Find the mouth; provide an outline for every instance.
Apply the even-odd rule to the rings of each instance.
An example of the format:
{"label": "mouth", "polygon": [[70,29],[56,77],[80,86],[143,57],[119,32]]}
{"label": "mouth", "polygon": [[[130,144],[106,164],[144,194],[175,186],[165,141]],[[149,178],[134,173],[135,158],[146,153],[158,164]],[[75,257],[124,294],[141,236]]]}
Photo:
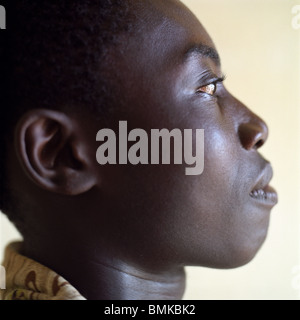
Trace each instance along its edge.
{"label": "mouth", "polygon": [[274,188],[269,185],[270,182],[273,176],[273,171],[271,165],[268,163],[264,170],[262,172],[255,186],[252,190],[249,195],[253,199],[257,202],[266,206],[271,207],[275,206],[278,202],[278,197],[277,193]]}

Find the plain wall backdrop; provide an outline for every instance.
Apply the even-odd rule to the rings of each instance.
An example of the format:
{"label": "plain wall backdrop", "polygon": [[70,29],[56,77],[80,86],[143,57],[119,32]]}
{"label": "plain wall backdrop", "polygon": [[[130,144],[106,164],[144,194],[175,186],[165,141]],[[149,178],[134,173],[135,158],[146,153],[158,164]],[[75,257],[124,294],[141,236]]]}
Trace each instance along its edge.
{"label": "plain wall backdrop", "polygon": [[[266,242],[253,261],[241,268],[230,270],[219,270],[187,267],[187,288],[184,299],[300,299],[300,131],[300,28],[296,29],[298,20],[292,10],[296,5],[300,5],[300,0],[182,0],[186,5],[195,13],[211,35],[221,56],[223,71],[227,76],[225,84],[233,94],[267,122],[270,132],[268,141],[260,151],[273,164],[274,176],[271,184],[276,188],[279,194],[279,203],[272,212],[270,228]],[[3,254],[3,249],[7,243],[21,237],[3,215],[0,215],[0,258]]]}

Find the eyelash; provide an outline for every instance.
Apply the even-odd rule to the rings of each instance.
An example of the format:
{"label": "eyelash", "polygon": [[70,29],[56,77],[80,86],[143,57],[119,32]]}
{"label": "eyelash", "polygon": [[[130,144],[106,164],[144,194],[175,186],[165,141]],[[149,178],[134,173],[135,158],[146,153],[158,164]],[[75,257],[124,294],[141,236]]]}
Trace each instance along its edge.
{"label": "eyelash", "polygon": [[219,78],[215,81],[211,83],[201,87],[198,89],[197,89],[196,93],[201,93],[206,94],[210,96],[214,96],[216,92],[218,83],[222,83],[225,79],[226,77],[224,76],[220,78]]}

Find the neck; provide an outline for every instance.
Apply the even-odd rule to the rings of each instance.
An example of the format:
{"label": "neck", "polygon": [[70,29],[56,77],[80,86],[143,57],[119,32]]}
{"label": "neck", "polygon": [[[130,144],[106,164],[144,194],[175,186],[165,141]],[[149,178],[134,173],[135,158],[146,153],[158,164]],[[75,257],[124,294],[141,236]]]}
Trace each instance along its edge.
{"label": "neck", "polygon": [[[70,246],[76,249],[76,253],[72,254],[69,249],[65,248],[61,251],[56,245],[53,254],[51,248],[45,248],[39,252],[33,252],[31,248],[25,245],[25,254],[52,269],[69,281],[83,296],[89,300],[178,300],[182,299],[185,288],[185,273],[183,267],[174,268],[162,271],[143,271],[142,268],[134,267],[128,263],[114,259],[110,259],[107,255],[101,254],[94,255],[97,250],[86,249],[87,247],[80,249],[75,246]],[[47,254],[40,254],[40,252],[46,252]]]}
{"label": "neck", "polygon": [[76,285],[79,291],[89,300],[177,300],[182,299],[185,286],[185,274],[183,269],[171,272],[157,273],[142,271],[124,264],[124,263],[112,266],[97,262],[90,265],[89,271],[85,277],[74,279],[74,285]]}

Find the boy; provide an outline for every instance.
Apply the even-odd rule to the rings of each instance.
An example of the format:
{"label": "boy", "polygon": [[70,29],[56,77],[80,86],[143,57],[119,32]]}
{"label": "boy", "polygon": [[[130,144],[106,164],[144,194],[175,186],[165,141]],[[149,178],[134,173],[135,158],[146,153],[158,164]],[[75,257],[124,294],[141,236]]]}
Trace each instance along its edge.
{"label": "boy", "polygon": [[[229,93],[224,86],[219,56],[211,39],[197,19],[179,0],[153,0],[62,1],[58,4],[19,0],[11,8],[12,19],[7,25],[5,45],[2,49],[5,63],[1,66],[6,82],[1,85],[5,103],[1,106],[1,161],[1,208],[15,224],[24,237],[24,242],[8,246],[4,263],[7,280],[6,290],[0,290],[2,299],[64,300],[85,299],[181,299],[185,286],[184,266],[202,266],[214,268],[234,268],[244,265],[253,258],[265,240],[271,209],[277,202],[276,192],[269,185],[272,175],[272,167],[257,151],[267,140],[268,132],[266,124]],[[117,134],[123,121],[127,121],[128,133],[138,127],[150,135],[151,130],[204,130],[204,171],[198,175],[186,175],[186,164],[130,164],[100,165],[96,157],[100,142],[96,138],[100,130],[108,128]],[[135,144],[129,138],[127,148],[120,144],[116,159]],[[199,140],[194,139],[193,150],[197,149]],[[107,148],[107,158],[115,158]]]}

